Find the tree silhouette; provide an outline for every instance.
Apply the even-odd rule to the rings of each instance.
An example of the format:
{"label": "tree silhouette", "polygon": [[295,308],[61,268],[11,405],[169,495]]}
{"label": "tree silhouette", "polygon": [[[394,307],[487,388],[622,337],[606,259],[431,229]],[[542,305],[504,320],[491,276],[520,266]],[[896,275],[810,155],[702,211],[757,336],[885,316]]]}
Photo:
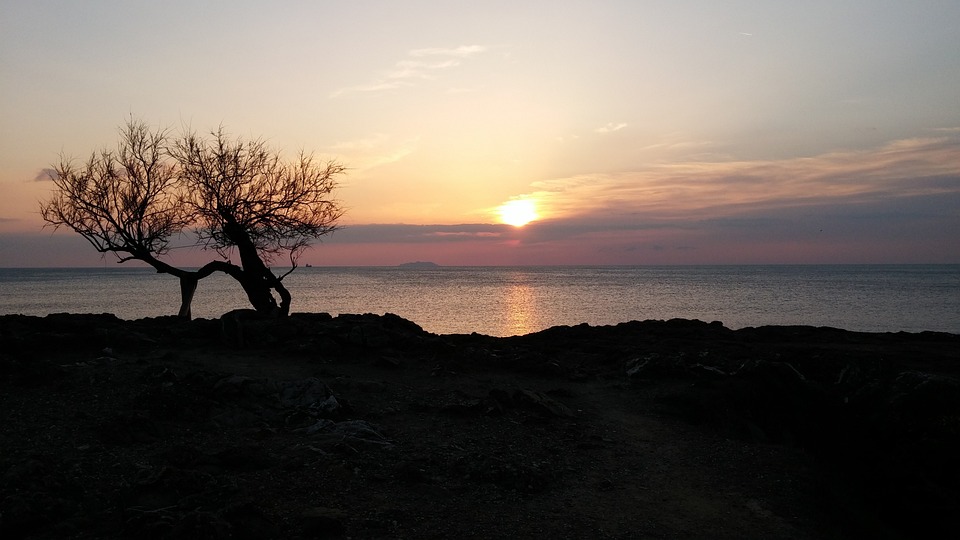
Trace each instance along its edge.
{"label": "tree silhouette", "polygon": [[[51,177],[56,188],[52,198],[40,204],[43,220],[56,228],[67,226],[83,236],[98,252],[116,254],[120,263],[139,259],[161,272],[181,279],[181,317],[190,318],[192,300],[199,281],[215,272],[224,272],[238,281],[256,312],[272,316],[288,315],[292,297],[281,281],[294,270],[304,249],[317,239],[334,231],[343,209],[332,196],[344,167],[334,161],[322,162],[302,151],[296,159],[288,162],[261,140],[230,139],[221,127],[205,138],[191,131],[173,138],[167,130],[151,130],[145,123],[131,118],[120,130],[118,149],[95,151],[82,167],[62,156]],[[194,271],[175,267],[162,259],[170,250],[171,237],[191,232],[198,246],[212,249],[221,257]],[[292,268],[280,276],[274,273],[269,265],[284,255]],[[240,265],[231,263],[228,256],[235,251],[239,255]]]}

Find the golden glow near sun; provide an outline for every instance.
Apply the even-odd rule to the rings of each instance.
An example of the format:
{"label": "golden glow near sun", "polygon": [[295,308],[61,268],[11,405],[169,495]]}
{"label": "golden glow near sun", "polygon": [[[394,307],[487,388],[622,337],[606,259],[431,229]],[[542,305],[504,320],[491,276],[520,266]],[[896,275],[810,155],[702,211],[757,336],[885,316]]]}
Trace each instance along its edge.
{"label": "golden glow near sun", "polygon": [[498,207],[497,211],[500,217],[501,222],[507,224],[517,227],[520,227],[539,218],[535,204],[532,200],[522,199],[509,201]]}

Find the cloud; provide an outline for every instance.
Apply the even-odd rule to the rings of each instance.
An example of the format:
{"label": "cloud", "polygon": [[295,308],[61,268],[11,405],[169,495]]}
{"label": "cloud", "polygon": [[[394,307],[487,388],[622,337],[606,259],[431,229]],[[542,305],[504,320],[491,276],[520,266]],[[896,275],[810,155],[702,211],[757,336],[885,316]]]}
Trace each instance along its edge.
{"label": "cloud", "polygon": [[405,79],[433,79],[429,72],[436,70],[446,69],[459,66],[461,62],[454,60],[448,60],[441,62],[402,61],[397,63],[394,69],[388,72],[385,77],[392,80]]}
{"label": "cloud", "polygon": [[335,152],[345,152],[368,151],[375,149],[381,146],[388,140],[389,136],[383,133],[377,133],[368,137],[346,141],[340,141],[328,148]]}
{"label": "cloud", "polygon": [[399,161],[412,154],[416,150],[420,138],[414,138],[401,141],[394,141],[389,135],[378,133],[367,138],[339,142],[328,148],[329,153],[337,154],[342,161],[349,163],[352,171],[360,172]]}
{"label": "cloud", "polygon": [[461,46],[454,48],[425,48],[412,50],[408,54],[413,57],[434,56],[450,56],[464,58],[487,51],[486,47],[478,45],[470,45],[468,46]]}
{"label": "cloud", "polygon": [[594,131],[597,133],[609,133],[618,131],[627,127],[629,125],[625,123],[615,123],[611,122],[603,126],[595,129]]}
{"label": "cloud", "polygon": [[690,140],[683,138],[679,135],[669,135],[660,137],[660,142],[650,144],[640,148],[640,150],[647,151],[656,150],[662,152],[678,152],[683,151],[689,154],[691,150],[699,150],[708,151],[717,146],[713,141],[701,140]]}
{"label": "cloud", "polygon": [[[405,87],[415,86],[417,80],[431,80],[435,78],[437,72],[461,66],[461,60],[486,51],[485,47],[477,45],[471,45],[452,48],[427,48],[411,50],[407,53],[407,57],[396,62],[392,68],[385,71],[381,77],[372,82],[339,89],[333,92],[330,97],[339,97],[347,94],[385,91]],[[428,58],[434,60],[424,60]]]}
{"label": "cloud", "polygon": [[360,225],[346,225],[324,241],[331,244],[342,243],[418,243],[457,242],[481,240],[500,240],[509,238],[514,229],[510,226],[499,224],[420,225],[405,224],[364,224]]}
{"label": "cloud", "polygon": [[405,87],[413,86],[412,83],[400,80],[388,80],[386,81],[379,81],[367,84],[355,86],[338,90],[332,93],[330,97],[338,97],[350,93],[360,93],[384,91]]}
{"label": "cloud", "polygon": [[708,161],[664,164],[635,171],[585,174],[533,183],[534,192],[526,194],[555,216],[598,215],[627,217],[641,215],[648,219],[679,220],[699,215],[720,216],[739,213],[749,208],[773,210],[780,208],[821,204],[841,200],[851,202],[924,195],[960,192],[960,163],[955,156],[960,154],[960,138],[900,140],[870,151],[852,152],[836,152],[812,157],[770,161]]}
{"label": "cloud", "polygon": [[776,262],[960,262],[960,247],[952,231],[960,229],[960,163],[953,157],[960,154],[960,139],[905,139],[863,152],[845,151],[804,158],[763,161],[697,161],[656,165],[640,170],[611,173],[592,173],[537,182],[523,197],[536,200],[546,218],[527,225],[520,230],[501,230],[500,243],[525,247],[530,261],[566,250],[572,259],[617,264],[649,263],[654,260],[664,264]]}
{"label": "cloud", "polygon": [[13,232],[0,234],[0,267],[15,268],[77,266],[95,266],[103,260],[102,255],[91,248],[89,244],[79,235],[72,232],[62,231],[58,233],[32,231],[30,232]]}
{"label": "cloud", "polygon": [[56,170],[52,168],[45,168],[41,169],[33,179],[33,181],[38,182],[43,182],[50,181],[58,176],[58,174]]}

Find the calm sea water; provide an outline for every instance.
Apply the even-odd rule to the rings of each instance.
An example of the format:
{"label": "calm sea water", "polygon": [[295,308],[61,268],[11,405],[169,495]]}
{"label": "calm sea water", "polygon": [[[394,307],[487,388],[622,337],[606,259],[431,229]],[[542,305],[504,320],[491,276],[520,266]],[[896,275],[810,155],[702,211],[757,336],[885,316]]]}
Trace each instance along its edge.
{"label": "calm sea water", "polygon": [[[874,332],[931,330],[960,333],[960,265],[812,265],[806,266],[548,267],[441,267],[437,268],[347,267],[300,268],[284,280],[294,297],[293,311],[340,313],[396,313],[435,333],[480,333],[498,336],[525,334],[557,325],[612,324],[632,320],[683,318],[722,322],[730,328],[766,325],[815,325]],[[56,312],[111,313],[126,319],[175,314],[179,306],[179,284],[176,279],[142,267],[81,269],[0,269],[0,313],[43,315]],[[231,309],[248,307],[242,291],[231,278],[219,274],[201,281],[193,306],[195,317],[214,318]]]}

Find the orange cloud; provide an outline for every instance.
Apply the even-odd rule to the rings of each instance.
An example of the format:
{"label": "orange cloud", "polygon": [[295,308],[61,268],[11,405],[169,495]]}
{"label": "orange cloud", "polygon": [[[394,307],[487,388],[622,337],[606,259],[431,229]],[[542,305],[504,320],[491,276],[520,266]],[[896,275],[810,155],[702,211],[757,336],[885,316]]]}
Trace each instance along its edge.
{"label": "orange cloud", "polygon": [[667,220],[728,216],[747,209],[790,207],[826,203],[833,200],[855,201],[960,192],[960,140],[947,138],[900,140],[870,151],[836,152],[813,157],[768,161],[689,162],[659,165],[631,172],[586,174],[534,183],[535,192],[525,195],[535,199],[554,216],[576,216],[611,211]]}

